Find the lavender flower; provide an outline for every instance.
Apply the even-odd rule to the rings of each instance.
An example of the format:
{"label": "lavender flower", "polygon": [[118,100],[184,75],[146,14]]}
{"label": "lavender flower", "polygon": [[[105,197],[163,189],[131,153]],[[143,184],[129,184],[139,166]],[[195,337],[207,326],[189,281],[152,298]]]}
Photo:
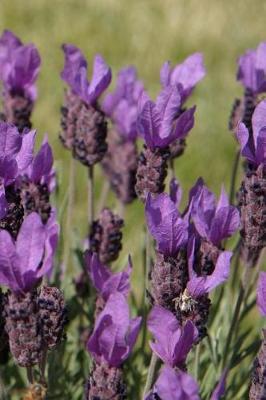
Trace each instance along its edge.
{"label": "lavender flower", "polygon": [[111,294],[118,292],[122,293],[126,298],[130,290],[130,277],[132,270],[132,263],[129,255],[128,264],[122,272],[112,273],[110,269],[106,266],[101,263],[96,253],[92,254],[90,251],[86,251],[84,256],[85,266],[90,277],[91,282],[96,289],[98,293],[96,303],[95,316],[98,316],[99,312],[101,312],[106,302]]}
{"label": "lavender flower", "polygon": [[104,208],[101,212],[98,219],[92,222],[91,231],[89,237],[89,249],[93,252],[97,253],[101,262],[105,264],[108,264],[117,259],[120,251],[122,247],[122,234],[121,229],[124,223],[122,219],[118,215],[113,213],[109,208]]}
{"label": "lavender flower", "polygon": [[182,328],[173,314],[169,311],[160,306],[154,306],[148,318],[148,328],[153,335],[156,341],[149,343],[152,349],[161,359],[164,363],[171,367],[179,367],[183,369],[186,358],[196,339],[198,334],[197,330],[191,321],[188,321]]}
{"label": "lavender flower", "polygon": [[225,395],[226,389],[226,380],[228,372],[228,371],[226,368],[221,375],[220,379],[211,396],[210,400],[219,400]]}
{"label": "lavender flower", "polygon": [[236,99],[234,103],[229,122],[229,128],[234,131],[237,127],[238,122],[242,120],[252,136],[252,125],[251,121],[253,113],[259,98],[260,94],[266,91],[266,62],[265,64],[266,56],[266,42],[261,42],[256,50],[247,50],[245,54],[239,57],[238,62],[237,80],[241,82],[244,88],[244,95],[242,99]]}
{"label": "lavender flower", "polygon": [[[125,387],[122,380],[122,374],[121,365],[128,357],[136,341],[140,329],[141,321],[140,317],[130,319],[129,312],[129,308],[126,299],[122,293],[117,292],[110,295],[103,310],[98,317],[93,332],[88,341],[87,348],[92,355],[96,363],[94,367],[88,382],[87,399],[92,399],[98,396],[102,399],[115,398],[121,400],[125,398]],[[104,375],[105,379],[101,379]]]}
{"label": "lavender flower", "polygon": [[247,128],[243,123],[239,123],[236,134],[241,147],[241,153],[248,163],[248,169],[244,180],[242,183],[239,196],[239,202],[242,228],[241,233],[243,245],[242,248],[242,255],[246,263],[251,266],[255,265],[262,249],[266,244],[265,230],[266,218],[266,206],[265,202],[266,194],[266,143],[266,121],[265,117],[266,105],[266,101],[262,101],[257,106],[252,117],[252,129],[253,133],[251,137]]}
{"label": "lavender flower", "polygon": [[100,55],[95,56],[91,83],[87,79],[87,63],[81,51],[73,45],[67,44],[62,46],[65,56],[65,65],[60,77],[71,87],[66,97],[66,103],[62,110],[62,125],[63,131],[60,137],[64,145],[68,148],[72,150],[74,157],[86,166],[90,166],[102,159],[107,149],[106,138],[107,130],[107,126],[103,112],[99,108],[97,104],[97,100],[110,83],[111,79],[111,70]]}
{"label": "lavender flower", "polygon": [[31,124],[30,119],[35,99],[36,101],[37,93],[35,84],[40,68],[40,57],[36,48],[33,44],[23,45],[22,43],[12,32],[5,30],[0,39],[0,79],[2,80],[4,88],[4,119],[8,122],[16,125],[20,132],[22,132],[24,128],[31,128]]}
{"label": "lavender flower", "polygon": [[151,393],[144,400],[200,400],[198,383],[188,374],[180,370],[176,370],[167,366],[164,366],[161,371],[159,377],[156,382]]}
{"label": "lavender flower", "polygon": [[[253,365],[253,369],[251,377],[251,383],[249,395],[249,400],[262,399],[266,394],[266,385],[265,381],[266,371],[265,365],[266,355],[266,331],[264,328],[262,331],[262,340],[260,349],[257,356],[254,361]],[[265,272],[260,272],[257,288],[257,305],[260,312],[264,318],[266,315],[266,298],[265,294],[266,274]]]}
{"label": "lavender flower", "polygon": [[180,108],[181,102],[181,96],[180,91],[176,85],[168,86],[160,92],[155,104],[144,93],[139,103],[138,126],[139,130],[145,141],[145,145],[139,159],[139,163],[137,173],[136,191],[141,200],[145,201],[148,193],[152,193],[156,194],[162,192],[164,188],[164,182],[167,172],[167,161],[170,155],[169,150],[169,146],[174,140],[184,138],[192,128],[194,124],[194,118],[195,106],[189,109],[176,118],[176,114]]}

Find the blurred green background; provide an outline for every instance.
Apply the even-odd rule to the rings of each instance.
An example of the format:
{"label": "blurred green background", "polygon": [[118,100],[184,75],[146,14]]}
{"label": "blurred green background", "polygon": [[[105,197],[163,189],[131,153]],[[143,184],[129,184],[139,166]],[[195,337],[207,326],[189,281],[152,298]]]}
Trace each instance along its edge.
{"label": "blurred green background", "polygon": [[[234,98],[242,93],[242,88],[235,80],[236,60],[247,48],[254,47],[262,40],[266,39],[265,16],[266,2],[259,0],[246,1],[226,0],[222,1],[200,0],[50,0],[0,0],[0,29],[9,28],[25,42],[34,42],[40,51],[42,62],[42,66],[38,83],[39,95],[33,117],[33,122],[39,133],[39,142],[46,131],[53,147],[61,185],[60,198],[61,202],[67,188],[70,154],[63,149],[58,139],[60,128],[60,107],[62,103],[64,85],[59,75],[63,65],[63,55],[60,47],[63,42],[72,42],[83,50],[91,64],[94,54],[100,51],[112,68],[114,85],[116,72],[122,67],[128,64],[134,64],[148,91],[155,97],[159,89],[159,70],[164,60],[170,60],[173,64],[180,62],[192,52],[201,51],[204,55],[207,72],[207,76],[197,87],[190,102],[197,105],[196,124],[189,136],[187,149],[183,157],[176,161],[176,174],[186,192],[199,176],[203,176],[210,187],[218,194],[222,181],[229,190],[230,173],[236,147],[233,136],[228,132],[228,118]],[[139,222],[143,214],[142,206],[136,202],[127,208],[125,237],[123,259],[127,252],[138,253],[143,238],[139,235]],[[87,230],[84,220],[87,211],[86,184],[86,170],[81,166],[77,166],[76,195],[73,226],[81,239]],[[101,181],[101,169],[97,167],[96,180]],[[114,198],[108,200],[115,205]],[[101,189],[98,183],[97,192]]]}

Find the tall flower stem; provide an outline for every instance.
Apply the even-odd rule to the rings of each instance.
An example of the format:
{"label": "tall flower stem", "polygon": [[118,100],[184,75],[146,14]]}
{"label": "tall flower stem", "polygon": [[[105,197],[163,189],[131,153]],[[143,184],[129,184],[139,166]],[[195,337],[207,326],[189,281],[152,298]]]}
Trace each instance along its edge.
{"label": "tall flower stem", "polygon": [[146,381],[144,389],[143,398],[143,400],[145,400],[145,397],[151,388],[153,384],[156,371],[156,367],[159,359],[157,355],[154,353],[152,353],[152,355],[149,367]]}
{"label": "tall flower stem", "polygon": [[106,203],[107,197],[110,191],[110,183],[108,179],[104,179],[104,183],[103,183],[101,191],[100,196],[98,203],[97,211],[96,211],[98,216],[99,214],[105,205]]}
{"label": "tall flower stem", "polygon": [[144,273],[144,279],[142,303],[141,305],[143,318],[143,327],[142,344],[141,346],[143,354],[145,354],[145,350],[147,331],[147,320],[148,306],[147,301],[146,290],[148,289],[149,275],[150,264],[151,256],[151,238],[148,231],[147,227],[145,227],[145,244],[143,257]]}
{"label": "tall flower stem", "polygon": [[32,367],[27,367],[27,377],[30,384],[33,384],[34,382],[33,372]]}
{"label": "tall flower stem", "polygon": [[240,160],[240,151],[238,150],[235,156],[235,157],[232,170],[230,188],[230,195],[229,200],[230,198],[230,204],[232,204],[234,203],[235,191],[236,181],[238,168]]}
{"label": "tall flower stem", "polygon": [[69,258],[69,248],[71,238],[72,218],[74,208],[75,196],[75,181],[76,163],[75,159],[72,157],[70,162],[69,175],[68,199],[66,222],[64,240],[63,264],[64,265],[66,270],[67,270],[67,266]]}
{"label": "tall flower stem", "polygon": [[[222,371],[225,367],[228,359],[230,347],[235,330],[237,328],[238,324],[239,317],[243,301],[245,300],[245,295],[246,295],[250,280],[250,273],[251,269],[249,267],[245,266],[245,268],[241,282],[240,287],[232,318],[231,323],[227,337],[227,338],[224,351],[224,356],[222,366]],[[239,262],[239,259],[236,261]]]}
{"label": "tall flower stem", "polygon": [[95,167],[92,166],[88,167],[88,220],[89,232],[94,218],[94,184],[93,180],[94,176],[94,168]]}

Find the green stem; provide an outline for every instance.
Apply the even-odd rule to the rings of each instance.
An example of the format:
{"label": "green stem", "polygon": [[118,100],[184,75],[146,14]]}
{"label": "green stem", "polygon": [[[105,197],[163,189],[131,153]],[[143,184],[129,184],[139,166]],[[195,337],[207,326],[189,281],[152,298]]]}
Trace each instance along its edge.
{"label": "green stem", "polygon": [[40,367],[41,381],[42,384],[46,384],[45,376],[45,372],[47,359],[47,348],[45,348],[42,353],[42,355],[40,363]]}
{"label": "green stem", "polygon": [[156,371],[156,369],[157,363],[159,359],[157,355],[154,353],[152,353],[152,355],[149,367],[146,381],[144,389],[143,398],[143,400],[145,400],[145,397],[151,388],[153,384]]}
{"label": "green stem", "polygon": [[26,368],[27,372],[27,377],[30,384],[33,384],[34,382],[33,372],[32,367],[28,367]]}
{"label": "green stem", "polygon": [[90,233],[91,226],[94,219],[94,187],[93,183],[94,171],[93,166],[90,166],[88,169],[88,221],[89,231]]}
{"label": "green stem", "polygon": [[195,368],[194,372],[195,380],[198,381],[199,369],[200,353],[200,347],[201,343],[197,344],[196,348],[195,361]]}
{"label": "green stem", "polygon": [[230,204],[234,204],[235,192],[236,181],[238,168],[240,159],[240,151],[238,150],[236,154],[235,159],[233,165],[232,173],[231,178],[230,191],[230,195],[229,200],[230,198]]}
{"label": "green stem", "polygon": [[0,376],[0,398],[1,400],[5,400],[7,399],[7,395],[4,384],[1,373]]}
{"label": "green stem", "polygon": [[146,290],[148,289],[149,277],[150,264],[151,254],[151,240],[147,227],[145,227],[145,246],[143,249],[143,256],[144,274],[144,278],[143,283],[144,281],[143,289],[142,306],[141,304],[143,319],[143,331],[141,348],[143,352],[144,356],[145,354],[145,349],[147,333],[147,323],[146,325],[147,320],[148,306],[147,301]]}
{"label": "green stem", "polygon": [[99,214],[105,205],[106,203],[107,197],[110,191],[110,183],[108,179],[105,179],[103,184],[102,187],[100,197],[98,203],[97,211],[97,215],[99,215]]}
{"label": "green stem", "polygon": [[71,158],[69,173],[69,179],[68,200],[66,222],[66,224],[64,238],[63,266],[64,264],[66,271],[68,266],[69,256],[71,235],[72,225],[72,217],[74,208],[75,194],[75,178],[76,166],[76,162],[74,158]]}

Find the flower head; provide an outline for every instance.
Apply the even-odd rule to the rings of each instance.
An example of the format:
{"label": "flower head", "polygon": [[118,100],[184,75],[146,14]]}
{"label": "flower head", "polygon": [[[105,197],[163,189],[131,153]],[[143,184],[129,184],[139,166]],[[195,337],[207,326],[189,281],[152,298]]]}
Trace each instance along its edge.
{"label": "flower head", "polygon": [[154,395],[157,395],[159,399],[166,400],[200,400],[198,384],[196,382],[190,375],[180,370],[176,370],[167,366],[164,366],[161,371],[159,377],[156,382],[151,393],[144,400],[151,400],[155,399]]}
{"label": "flower head", "polygon": [[95,103],[99,97],[111,82],[111,69],[105,62],[101,55],[96,55],[94,59],[92,79],[91,79],[90,83],[87,78],[87,62],[79,49],[73,45],[69,44],[65,44],[62,46],[65,56],[65,63],[64,68],[61,74],[61,78],[68,84],[74,93],[78,96],[86,103],[90,105]]}
{"label": "flower head", "polygon": [[5,29],[0,39],[0,78],[3,82],[6,91],[16,94],[20,94],[28,96],[31,100],[35,100],[37,94],[35,84],[39,72],[41,60],[37,49],[33,44],[23,45],[22,42],[11,32]]}
{"label": "flower head", "polygon": [[110,269],[106,266],[101,263],[96,253],[91,253],[88,251],[86,251],[84,259],[85,259],[85,264],[91,280],[94,286],[101,295],[106,302],[111,294],[118,292],[123,294],[126,298],[128,294],[130,289],[130,277],[132,269],[132,263],[129,255],[128,264],[124,270],[116,273],[112,273]]}
{"label": "flower head", "polygon": [[266,91],[266,42],[261,42],[256,50],[247,50],[245,54],[240,57],[239,56],[238,65],[237,79],[242,83],[245,88],[252,90],[253,93],[256,94]]}
{"label": "flower head", "polygon": [[104,112],[111,118],[119,133],[124,139],[131,140],[135,140],[137,136],[137,121],[138,101],[144,89],[143,83],[137,79],[137,72],[134,66],[130,66],[121,69],[118,74],[117,79],[117,84],[115,89],[113,92],[106,95],[102,105]]}
{"label": "flower head", "polygon": [[241,152],[242,156],[246,158],[250,163],[256,166],[261,164],[266,165],[266,100],[262,100],[256,107],[252,117],[252,136],[250,135],[248,130],[244,123],[240,122],[237,127],[236,135],[241,147]]}
{"label": "flower head", "polygon": [[188,238],[188,222],[183,219],[178,211],[174,202],[173,202],[168,194],[164,193],[154,197],[148,195],[145,208],[146,219],[149,231],[156,241],[158,249],[160,252],[166,255],[175,255],[181,247],[186,245]]}
{"label": "flower head", "polygon": [[162,67],[160,73],[161,83],[164,88],[170,85],[178,85],[181,91],[182,103],[184,102],[191,93],[198,82],[203,79],[206,73],[205,68],[203,62],[203,57],[201,53],[194,53],[185,59],[182,63],[177,65],[171,69],[169,62],[165,62]]}
{"label": "flower head", "polygon": [[96,321],[94,330],[88,341],[87,346],[88,351],[92,354],[93,357],[100,365],[103,360],[109,365],[115,367],[119,367],[129,355],[136,341],[140,329],[141,321],[141,317],[130,319],[129,311],[129,307],[123,294],[116,292],[118,293],[111,294],[103,310],[99,315]]}
{"label": "flower head", "polygon": [[240,224],[240,218],[239,213],[236,207],[230,205],[228,197],[223,187],[221,189],[221,193],[217,205],[214,194],[204,185],[203,180],[199,179],[193,188],[190,193],[190,212],[197,231],[202,238],[206,239],[218,247],[222,240],[231,236],[236,232]]}
{"label": "flower head", "polygon": [[36,213],[32,213],[26,217],[21,227],[16,241],[14,241],[8,232],[4,230],[0,230],[0,283],[15,292],[26,292],[30,290],[46,272],[46,268],[39,270],[45,257],[45,247],[48,234],[46,230],[46,226],[42,224],[40,216]]}
{"label": "flower head", "polygon": [[181,94],[177,85],[172,85],[164,88],[159,95],[155,103],[149,99],[147,95],[143,93],[139,101],[138,122],[138,130],[143,137],[148,147],[152,149],[159,148],[165,148],[177,139],[184,139],[188,133],[192,128],[194,124],[194,115],[196,107],[195,106],[182,113],[179,117],[177,117],[181,104]]}
{"label": "flower head", "polygon": [[154,306],[148,318],[148,327],[155,339],[155,342],[151,342],[150,345],[153,351],[162,359],[164,363],[172,367],[179,366],[184,363],[189,352],[197,338],[198,332],[193,323],[189,320],[182,328],[179,324],[175,316],[171,312],[160,306]]}

